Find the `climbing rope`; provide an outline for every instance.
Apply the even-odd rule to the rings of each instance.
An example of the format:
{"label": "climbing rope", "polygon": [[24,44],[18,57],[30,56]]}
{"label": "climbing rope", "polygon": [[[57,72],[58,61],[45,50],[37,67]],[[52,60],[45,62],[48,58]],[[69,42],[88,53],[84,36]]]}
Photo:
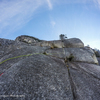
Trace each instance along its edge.
{"label": "climbing rope", "polygon": [[[49,53],[44,53],[46,52],[42,53],[35,53],[26,55],[22,55],[10,58],[7,59],[1,62],[0,63],[1,64],[9,60],[22,57],[35,55],[38,54],[40,54],[44,55],[42,54],[48,55],[52,55]],[[58,53],[54,53],[52,54],[56,54]],[[63,52],[62,51],[62,53],[63,53]]]}
{"label": "climbing rope", "polygon": [[[10,58],[7,59],[1,62],[0,63],[1,64],[9,60],[17,58],[30,56],[35,55],[33,54],[28,54],[26,55],[22,55]],[[4,72],[0,74],[0,76],[4,74],[5,70]],[[42,54],[40,53],[34,53],[37,54]],[[8,67],[6,70],[9,69]]]}
{"label": "climbing rope", "polygon": [[[15,57],[9,58],[1,62],[0,63],[1,64],[2,64],[7,61],[18,58],[22,57],[26,57],[38,54],[44,55],[42,54],[48,55],[52,55],[49,53],[44,53],[46,52],[42,53],[36,53],[24,55],[17,56]],[[1,76],[5,71],[1,74],[0,75]],[[56,54],[58,53],[54,53],[52,54]],[[7,67],[6,71],[8,69]],[[63,52],[62,51],[62,53],[63,53]]]}

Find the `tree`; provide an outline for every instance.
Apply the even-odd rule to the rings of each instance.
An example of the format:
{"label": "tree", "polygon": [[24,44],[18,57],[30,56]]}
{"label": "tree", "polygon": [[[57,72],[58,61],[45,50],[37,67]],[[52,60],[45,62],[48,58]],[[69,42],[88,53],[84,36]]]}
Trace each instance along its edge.
{"label": "tree", "polygon": [[64,34],[60,34],[59,36],[61,41],[62,39],[62,41],[66,39],[68,37]]}

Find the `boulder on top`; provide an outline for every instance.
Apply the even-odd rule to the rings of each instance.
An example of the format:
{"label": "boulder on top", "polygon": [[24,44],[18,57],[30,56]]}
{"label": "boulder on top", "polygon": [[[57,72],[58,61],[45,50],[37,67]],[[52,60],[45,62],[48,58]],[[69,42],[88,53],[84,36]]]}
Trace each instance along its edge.
{"label": "boulder on top", "polygon": [[46,46],[50,46],[52,48],[79,48],[77,47],[81,48],[79,47],[84,47],[84,44],[80,39],[76,38],[72,38],[70,39],[66,39],[62,41],[62,40],[46,41],[44,41],[34,44],[37,45],[40,43],[40,46],[43,46],[41,47]]}
{"label": "boulder on top", "polygon": [[[42,41],[44,42],[40,42],[40,46],[43,47],[48,46],[52,48],[53,46],[53,45],[52,41]],[[37,42],[37,44],[38,44],[38,43]]]}
{"label": "boulder on top", "polygon": [[65,39],[63,40],[64,41],[60,40],[46,41],[40,40],[34,37],[29,36],[25,35],[24,35],[17,37],[15,40],[17,43],[20,42],[28,44],[35,46],[40,46],[45,47],[43,46],[48,46],[52,48],[66,48],[64,47],[68,48],[71,48],[84,47],[84,44],[80,39],[76,38]]}
{"label": "boulder on top", "polygon": [[24,42],[30,44],[42,41],[37,38],[30,36],[24,35],[20,35],[22,36],[18,36],[15,40],[17,42]]}
{"label": "boulder on top", "polygon": [[69,38],[71,39],[66,39],[64,40],[64,44],[66,48],[72,48],[77,47],[75,48],[80,47],[84,47],[84,44],[80,39],[76,38]]}
{"label": "boulder on top", "polygon": [[60,40],[56,40],[54,41],[46,41],[40,42],[40,46],[43,46],[41,47],[46,46],[50,46],[52,48],[61,48],[65,47],[63,42]]}

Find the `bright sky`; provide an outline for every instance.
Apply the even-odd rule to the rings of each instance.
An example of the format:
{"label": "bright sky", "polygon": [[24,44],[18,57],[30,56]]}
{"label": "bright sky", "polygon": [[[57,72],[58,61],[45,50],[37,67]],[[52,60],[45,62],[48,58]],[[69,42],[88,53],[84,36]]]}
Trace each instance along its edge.
{"label": "bright sky", "polygon": [[85,45],[89,45],[90,47],[100,49],[100,0],[0,0],[0,38],[13,39],[13,40],[18,36],[23,35],[27,35],[36,37],[40,39],[49,40],[55,40],[59,39],[59,35],[62,34],[66,34],[68,38],[75,38],[73,37],[79,38],[83,41]]}

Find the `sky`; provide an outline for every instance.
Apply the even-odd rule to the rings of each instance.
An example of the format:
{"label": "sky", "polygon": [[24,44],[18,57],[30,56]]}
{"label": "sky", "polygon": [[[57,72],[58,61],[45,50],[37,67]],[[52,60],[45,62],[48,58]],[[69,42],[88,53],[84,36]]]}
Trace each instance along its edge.
{"label": "sky", "polygon": [[17,37],[21,35],[27,35],[32,36],[38,38],[42,40],[59,40],[59,35],[62,34],[66,34],[68,38],[78,38],[82,40],[86,47],[88,44],[90,47],[99,49],[100,51],[100,0],[0,0],[0,38],[4,38],[13,40]]}

